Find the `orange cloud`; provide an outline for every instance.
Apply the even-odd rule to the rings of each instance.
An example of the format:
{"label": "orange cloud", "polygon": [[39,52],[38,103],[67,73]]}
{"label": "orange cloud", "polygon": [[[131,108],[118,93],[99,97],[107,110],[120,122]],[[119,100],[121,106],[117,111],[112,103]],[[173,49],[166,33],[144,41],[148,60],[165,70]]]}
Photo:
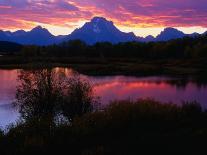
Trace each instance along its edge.
{"label": "orange cloud", "polygon": [[[63,28],[68,30],[67,34],[74,29],[81,26],[83,22],[90,20],[93,16],[101,16],[105,17],[110,20],[114,21],[115,25],[121,28],[126,29],[130,29],[136,33],[136,29],[145,28],[152,28],[175,27],[200,27],[207,28],[207,12],[206,8],[207,2],[206,0],[196,0],[198,1],[190,0],[174,0],[170,1],[162,0],[127,0],[129,1],[121,0],[51,0],[40,0],[36,1],[26,0],[2,0],[0,3],[0,19],[1,23],[0,25],[0,29],[30,29],[34,26],[39,24],[48,27],[59,27],[59,29]],[[57,30],[50,30],[54,33]]]}

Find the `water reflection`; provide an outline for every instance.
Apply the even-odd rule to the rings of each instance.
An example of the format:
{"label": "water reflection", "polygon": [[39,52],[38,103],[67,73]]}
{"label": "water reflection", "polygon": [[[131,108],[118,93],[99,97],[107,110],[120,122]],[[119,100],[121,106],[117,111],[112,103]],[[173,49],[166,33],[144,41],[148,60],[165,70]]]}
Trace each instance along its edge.
{"label": "water reflection", "polygon": [[151,97],[161,101],[170,102],[174,102],[180,105],[183,100],[193,101],[195,100],[201,103],[203,107],[207,107],[205,103],[206,98],[207,94],[207,86],[199,87],[194,83],[190,81],[184,85],[182,85],[182,80],[181,82],[174,79],[163,77],[151,77],[141,78],[131,77],[117,76],[115,77],[107,77],[95,78],[92,80],[94,84],[94,90],[95,88],[97,94],[102,97],[102,99],[103,103],[107,104],[109,101],[117,99],[124,99],[128,98],[133,99]]}
{"label": "water reflection", "polygon": [[[207,79],[205,76],[197,78],[183,78],[161,77],[140,77],[118,76],[99,76],[101,77],[86,76],[82,75],[83,78],[87,78],[93,84],[96,95],[100,96],[101,100],[104,105],[108,104],[111,100],[122,99],[126,99],[128,98],[133,99],[150,97],[161,101],[170,102],[170,101],[179,104],[184,100],[190,101],[195,100],[199,102],[203,107],[207,108],[206,100],[207,96]],[[13,100],[15,98],[15,94],[17,83],[18,70],[0,70],[0,126],[4,126],[9,123],[15,120],[18,114],[15,110],[11,108],[10,104]],[[66,68],[56,68],[55,71],[65,73],[69,76],[74,71]]]}

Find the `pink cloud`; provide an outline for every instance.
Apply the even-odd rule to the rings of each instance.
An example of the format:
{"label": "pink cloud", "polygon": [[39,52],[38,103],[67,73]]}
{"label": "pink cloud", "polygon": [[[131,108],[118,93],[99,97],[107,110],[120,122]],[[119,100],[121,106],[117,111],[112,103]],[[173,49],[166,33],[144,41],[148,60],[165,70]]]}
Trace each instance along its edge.
{"label": "pink cloud", "polygon": [[0,19],[1,23],[0,25],[0,29],[21,28],[30,28],[36,23],[40,23],[66,27],[83,20],[88,20],[95,16],[103,16],[109,19],[114,21],[117,25],[121,26],[136,27],[165,27],[169,26],[176,27],[189,27],[196,26],[207,27],[207,0],[173,0],[169,1],[163,0],[98,0],[20,0],[0,0]]}

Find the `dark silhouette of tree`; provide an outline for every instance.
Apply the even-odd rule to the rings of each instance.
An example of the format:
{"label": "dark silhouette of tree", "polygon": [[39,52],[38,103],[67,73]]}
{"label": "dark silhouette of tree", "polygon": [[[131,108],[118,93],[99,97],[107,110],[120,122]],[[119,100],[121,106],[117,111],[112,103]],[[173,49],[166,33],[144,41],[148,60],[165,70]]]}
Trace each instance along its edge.
{"label": "dark silhouette of tree", "polygon": [[19,76],[19,83],[20,83],[17,88],[15,105],[19,108],[20,113],[23,119],[27,120],[34,119],[34,118],[39,120],[45,118],[53,118],[55,114],[56,110],[56,106],[59,102],[60,95],[61,95],[59,90],[61,89],[60,79],[62,79],[56,75],[55,72],[50,69],[40,69],[42,70],[29,71],[25,71],[21,70]]}
{"label": "dark silhouette of tree", "polygon": [[188,37],[180,39],[172,40],[165,42],[152,42],[148,43],[138,42],[125,42],[116,44],[112,44],[108,42],[103,42],[92,45],[88,45],[84,42],[80,40],[72,40],[56,45],[52,45],[40,47],[36,46],[24,46],[21,53],[24,56],[48,56],[65,57],[63,56],[72,57],[97,57],[101,58],[114,57],[127,57],[132,58],[137,57],[137,58],[160,59],[165,59],[172,58],[176,59],[181,58],[202,58],[207,56],[206,52],[207,48],[207,36],[201,36],[192,38]]}
{"label": "dark silhouette of tree", "polygon": [[37,56],[41,55],[40,52],[40,51],[42,48],[43,47],[39,47],[34,45],[27,45],[29,46],[24,46],[21,51],[21,55],[25,57]]}
{"label": "dark silhouette of tree", "polygon": [[83,80],[77,75],[72,75],[68,76],[64,73],[60,71],[53,69],[40,69],[33,71],[25,71],[21,70],[19,76],[19,84],[17,88],[16,96],[16,100],[13,104],[18,108],[22,118],[27,121],[32,120],[36,120],[41,121],[47,119],[47,121],[52,122],[54,121],[54,117],[61,113],[65,116],[71,120],[75,116],[79,116],[87,112],[91,112],[93,109],[93,103],[95,102],[93,94],[93,90],[91,86],[87,81]]}
{"label": "dark silhouette of tree", "polygon": [[93,93],[93,89],[89,82],[87,80],[81,79],[79,75],[74,75],[66,80],[66,82],[65,87],[66,85],[65,94],[67,94],[63,96],[63,101],[61,104],[61,108],[64,116],[68,118],[69,121],[73,120],[73,118],[77,116],[81,116],[86,113],[91,112],[92,112],[94,107],[97,103],[97,101]]}

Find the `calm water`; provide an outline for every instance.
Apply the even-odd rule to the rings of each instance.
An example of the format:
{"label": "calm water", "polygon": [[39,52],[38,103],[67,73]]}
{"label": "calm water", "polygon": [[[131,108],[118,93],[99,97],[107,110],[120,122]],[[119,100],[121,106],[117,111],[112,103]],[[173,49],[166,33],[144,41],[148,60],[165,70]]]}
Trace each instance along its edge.
{"label": "calm water", "polygon": [[[181,104],[181,102],[185,100],[190,101],[195,100],[199,102],[205,108],[207,108],[207,101],[206,103],[207,95],[207,85],[201,80],[197,80],[196,82],[192,80],[172,78],[166,77],[146,77],[142,78],[138,77],[114,76],[104,76],[98,77],[86,76],[82,75],[83,77],[88,79],[93,84],[96,95],[100,96],[101,100],[104,105],[108,104],[110,101],[118,99],[134,99],[150,97],[160,101],[173,102],[177,104]],[[11,104],[15,97],[15,91],[17,83],[18,70],[0,70],[0,127],[4,127],[10,123],[15,121],[18,117],[18,113],[12,108]],[[72,70],[68,69],[64,69],[64,71],[69,73]]]}

